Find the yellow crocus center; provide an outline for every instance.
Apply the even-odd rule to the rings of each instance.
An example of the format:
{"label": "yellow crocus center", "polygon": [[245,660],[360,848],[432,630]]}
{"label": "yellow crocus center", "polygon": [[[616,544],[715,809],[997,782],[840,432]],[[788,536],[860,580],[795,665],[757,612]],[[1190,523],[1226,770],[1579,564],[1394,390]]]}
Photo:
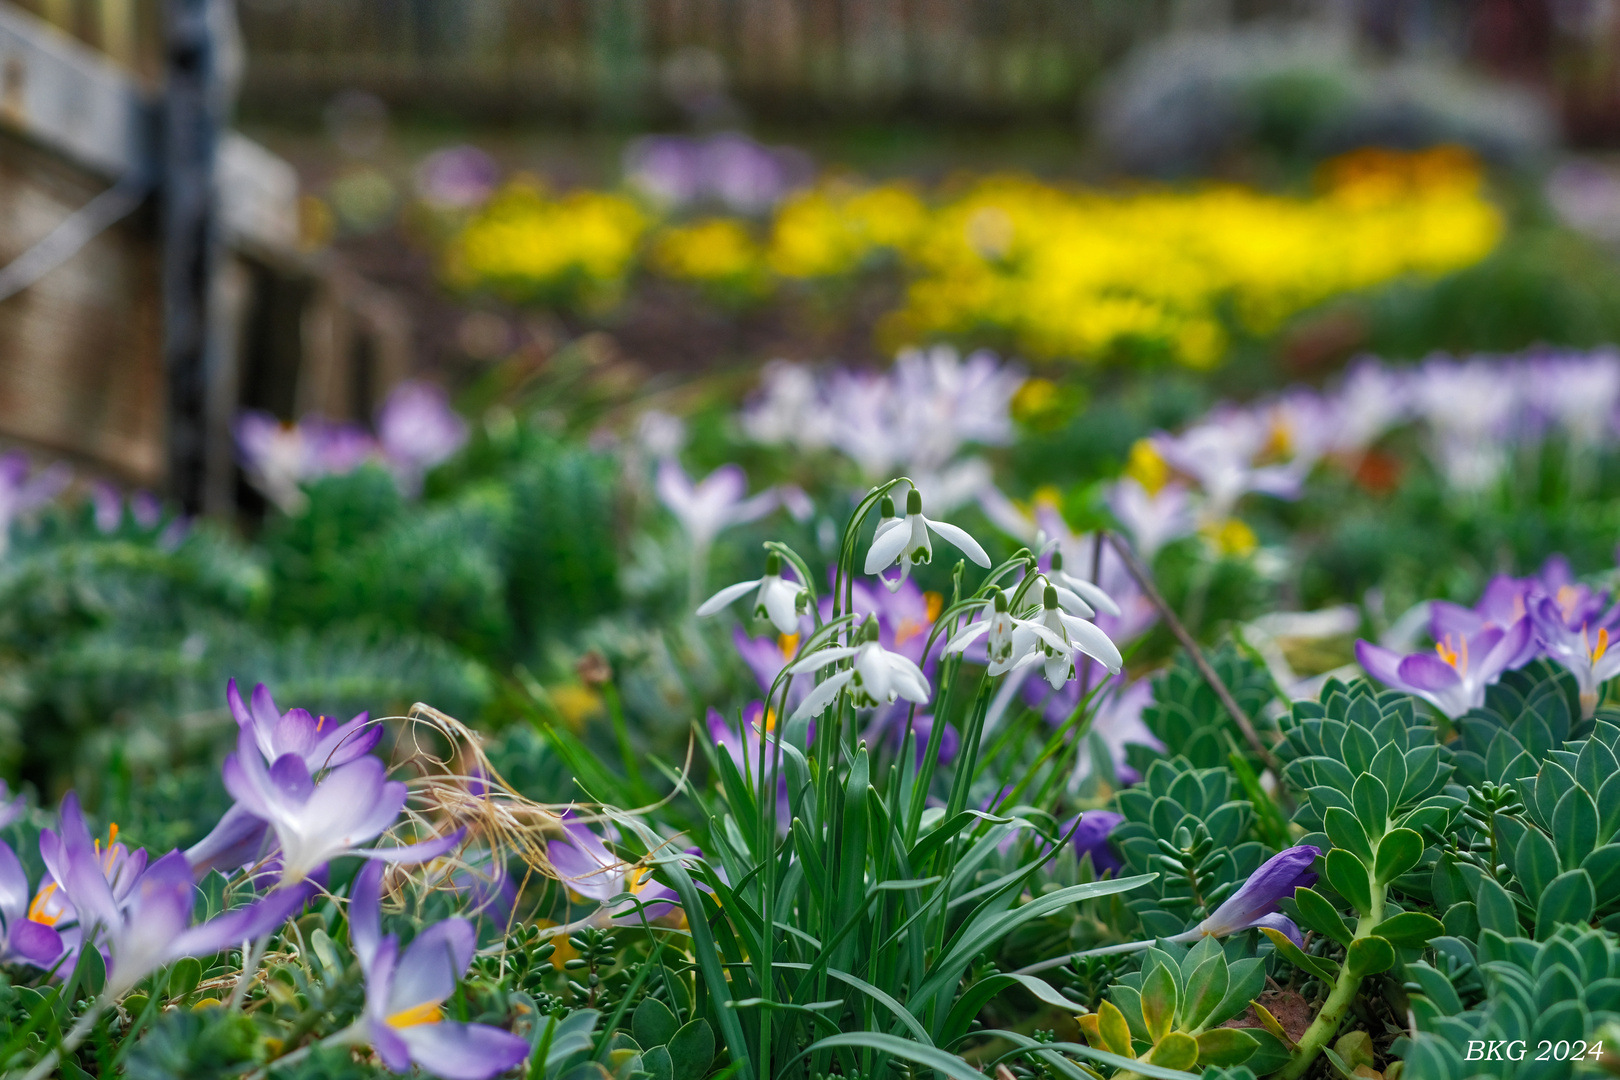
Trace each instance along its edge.
{"label": "yellow crocus center", "polygon": [[36,895],[30,905],[27,916],[28,920],[47,926],[54,926],[59,920],[61,916],[60,912],[52,913],[45,910],[48,903],[58,888],[58,883],[53,881],[45,885]]}
{"label": "yellow crocus center", "polygon": [[763,729],[765,733],[769,733],[773,732],[776,724],[776,715],[774,709],[767,709],[764,715],[763,722]]}
{"label": "yellow crocus center", "polygon": [[638,894],[645,885],[645,878],[649,872],[646,867],[635,867],[628,871],[625,877],[625,891],[633,895]]}
{"label": "yellow crocus center", "polygon": [[943,608],[943,597],[941,593],[934,591],[926,591],[924,595],[926,606],[926,620],[930,625],[937,621]]}
{"label": "yellow crocus center", "polygon": [[317,716],[317,722],[316,733],[321,733],[325,721],[327,718],[323,715]]}
{"label": "yellow crocus center", "polygon": [[1445,641],[1436,643],[1436,651],[1440,658],[1460,674],[1466,673],[1468,665],[1468,653],[1467,638],[1462,638],[1458,646],[1454,647],[1449,634]]}
{"label": "yellow crocus center", "polygon": [[439,1002],[425,1002],[389,1015],[386,1020],[389,1026],[396,1028],[405,1028],[427,1024],[439,1023],[444,1017]]}
{"label": "yellow crocus center", "polygon": [[800,642],[800,634],[779,634],[778,646],[784,660],[790,660],[796,655]]}

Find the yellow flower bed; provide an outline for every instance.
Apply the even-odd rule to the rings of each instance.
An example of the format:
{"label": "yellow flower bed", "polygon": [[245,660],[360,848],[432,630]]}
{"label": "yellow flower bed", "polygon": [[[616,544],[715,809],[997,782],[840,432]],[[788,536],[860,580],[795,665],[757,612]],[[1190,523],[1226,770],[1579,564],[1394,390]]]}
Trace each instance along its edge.
{"label": "yellow flower bed", "polygon": [[[645,249],[649,268],[667,277],[758,295],[773,280],[848,279],[884,256],[896,260],[907,282],[904,303],[882,325],[886,345],[987,334],[1036,357],[1100,358],[1159,354],[1198,367],[1221,359],[1233,331],[1268,334],[1302,310],[1341,293],[1363,289],[1406,275],[1438,275],[1472,264],[1491,252],[1505,228],[1502,215],[1483,195],[1480,169],[1464,151],[1442,148],[1414,154],[1364,150],[1327,162],[1319,173],[1321,193],[1310,197],[1279,196],[1230,185],[1110,193],[1016,176],[991,176],[931,204],[905,183],[862,188],[840,180],[794,195],[759,229],[739,219],[715,218],[659,229]],[[464,228],[450,251],[451,281],[564,300],[570,289],[610,296],[632,270],[652,222],[633,202],[615,195],[581,192],[553,199],[534,187],[510,188]]]}
{"label": "yellow flower bed", "polygon": [[634,200],[619,195],[581,190],[554,197],[536,182],[519,182],[504,189],[455,236],[446,255],[445,277],[453,286],[489,288],[517,300],[533,300],[601,306],[615,302],[637,258],[642,237],[652,222]]}

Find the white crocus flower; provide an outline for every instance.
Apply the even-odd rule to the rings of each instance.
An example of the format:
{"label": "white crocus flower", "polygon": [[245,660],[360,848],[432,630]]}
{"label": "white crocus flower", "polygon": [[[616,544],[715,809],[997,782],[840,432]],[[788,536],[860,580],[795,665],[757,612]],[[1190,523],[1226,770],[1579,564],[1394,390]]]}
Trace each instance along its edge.
{"label": "white crocus flower", "polygon": [[976,563],[987,569],[990,565],[989,557],[982,548],[966,531],[948,523],[928,519],[922,514],[920,493],[914,488],[907,493],[906,517],[897,525],[882,529],[876,534],[865,563],[865,573],[876,575],[898,562],[902,573],[894,580],[882,579],[890,591],[896,591],[908,576],[912,565],[931,562],[931,542],[928,534],[930,530],[960,550]]}
{"label": "white crocus flower", "polygon": [[818,650],[794,664],[787,670],[795,675],[816,671],[843,660],[853,658],[852,665],[835,673],[815,687],[790,717],[790,721],[817,715],[832,704],[841,690],[850,685],[857,707],[890,704],[899,696],[918,704],[926,704],[930,696],[930,687],[920,668],[905,656],[886,650],[879,644],[877,618],[873,616],[868,619],[857,634],[855,644]]}
{"label": "white crocus flower", "polygon": [[1072,677],[1077,653],[1089,656],[1104,664],[1113,675],[1121,669],[1123,660],[1119,651],[1103,631],[1094,625],[1064,612],[1059,605],[1057,588],[1048,582],[1044,592],[1043,609],[1036,620],[1022,621],[1014,635],[1014,652],[1017,657],[1009,669],[1014,671],[1043,662],[1045,676],[1054,689],[1059,689]]}
{"label": "white crocus flower", "polygon": [[1047,576],[1048,582],[1056,588],[1060,606],[1070,614],[1082,618],[1091,618],[1098,610],[1116,618],[1121,615],[1121,610],[1109,595],[1094,583],[1067,573],[1064,568],[1064,558],[1061,548],[1054,546],[1051,557],[1051,572]]}
{"label": "white crocus flower", "polygon": [[779,553],[773,551],[767,556],[765,572],[762,578],[735,583],[720,590],[701,605],[695,613],[701,618],[714,615],[757,588],[757,594],[753,611],[755,617],[768,617],[780,634],[794,634],[798,631],[800,609],[809,596],[802,583],[787,581],[781,577],[782,559]]}

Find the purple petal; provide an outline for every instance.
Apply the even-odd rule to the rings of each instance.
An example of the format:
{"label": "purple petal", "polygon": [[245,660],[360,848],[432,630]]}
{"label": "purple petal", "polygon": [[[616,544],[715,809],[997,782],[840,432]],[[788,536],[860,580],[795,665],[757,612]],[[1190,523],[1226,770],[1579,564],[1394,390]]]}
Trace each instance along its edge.
{"label": "purple petal", "polygon": [[1450,602],[1437,600],[1430,603],[1430,636],[1437,641],[1444,641],[1449,637],[1456,641],[1472,637],[1483,629],[1487,623],[1478,612]]}
{"label": "purple petal", "polygon": [[389,1015],[426,1004],[443,1002],[452,995],[460,978],[470,963],[476,946],[476,933],[471,923],[462,918],[450,918],[426,928],[416,936],[400,958],[389,993],[387,1007]]}
{"label": "purple petal", "polygon": [[1254,920],[1253,927],[1264,927],[1279,931],[1289,938],[1297,946],[1304,949],[1304,939],[1296,924],[1290,919],[1279,913],[1271,913]]}
{"label": "purple petal", "polygon": [[11,955],[20,957],[37,967],[48,970],[62,954],[65,948],[62,936],[53,928],[24,918],[10,925],[7,945]]}
{"label": "purple petal", "polygon": [[272,729],[272,741],[278,755],[294,753],[306,759],[318,741],[315,717],[306,709],[294,707],[278,718]]}
{"label": "purple petal", "polygon": [[352,885],[349,912],[350,942],[364,969],[370,971],[382,939],[380,924],[380,888],[384,867],[379,862],[367,862],[356,875]]}
{"label": "purple petal", "polygon": [[1355,649],[1356,659],[1372,678],[1389,686],[1398,687],[1401,681],[1399,670],[1402,657],[1391,650],[1364,640],[1358,640]]}
{"label": "purple petal", "polygon": [[371,1027],[371,1038],[373,1047],[388,1068],[397,1073],[406,1073],[410,1071],[411,1063],[411,1055],[401,1030],[395,1029],[380,1020],[373,1020]]}
{"label": "purple petal", "polygon": [[266,759],[272,759],[275,755],[273,744],[268,742],[280,715],[266,684],[260,683],[255,686],[251,700],[254,725],[257,731],[260,744],[265,750]]}
{"label": "purple petal", "polygon": [[1532,636],[1532,622],[1528,616],[1516,621],[1507,631],[1501,633],[1494,646],[1489,648],[1479,662],[1479,678],[1486,681],[1493,681],[1523,653]]}
{"label": "purple petal", "polygon": [[1436,655],[1421,653],[1405,657],[1399,664],[1397,681],[1393,684],[1396,688],[1416,691],[1422,693],[1439,693],[1459,686],[1462,680],[1457,671]]}
{"label": "purple petal", "polygon": [[1275,912],[1281,899],[1292,896],[1296,887],[1313,883],[1317,877],[1309,868],[1321,854],[1320,849],[1310,845],[1298,845],[1284,850],[1264,863],[1225,901],[1200,925],[1206,933],[1224,935],[1253,926],[1260,917]]}
{"label": "purple petal", "polygon": [[238,803],[233,804],[208,835],[184,853],[198,881],[215,869],[228,873],[251,863],[265,854],[268,824]]}
{"label": "purple petal", "polygon": [[24,917],[29,906],[30,894],[28,879],[20,861],[10,846],[0,840],[0,916],[8,926]]}
{"label": "purple petal", "polygon": [[486,1080],[525,1061],[531,1052],[527,1040],[489,1025],[444,1020],[438,1023],[415,1025],[398,1032],[409,1049],[410,1057],[426,1071],[447,1080]]}
{"label": "purple petal", "polygon": [[426,863],[456,849],[464,841],[466,830],[464,826],[450,834],[409,845],[359,850],[352,853],[365,858],[399,864]]}
{"label": "purple petal", "polygon": [[[361,712],[348,722],[324,734],[306,760],[312,769],[329,768],[344,765],[369,753],[383,737],[384,730],[381,724],[369,725],[369,712]],[[317,734],[321,730],[318,723]]]}
{"label": "purple petal", "polygon": [[83,924],[111,927],[119,924],[118,908],[80,810],[76,793],[70,791],[63,799],[60,815],[62,828],[61,837],[62,853],[65,857],[61,885],[79,913]]}
{"label": "purple petal", "polygon": [[240,727],[247,728],[251,727],[253,722],[252,714],[242,698],[236,680],[232,678],[228,681],[227,694],[227,701],[231,714]]}
{"label": "purple petal", "polygon": [[276,758],[269,770],[269,779],[283,800],[298,805],[306,803],[314,794],[315,786],[301,754],[295,751],[289,751]]}
{"label": "purple petal", "polygon": [[[170,957],[207,956],[243,942],[256,939],[272,932],[303,908],[316,891],[315,884],[307,882],[273,891],[262,901],[229,911],[180,935],[169,951]],[[190,877],[188,869],[186,900],[190,901]]]}

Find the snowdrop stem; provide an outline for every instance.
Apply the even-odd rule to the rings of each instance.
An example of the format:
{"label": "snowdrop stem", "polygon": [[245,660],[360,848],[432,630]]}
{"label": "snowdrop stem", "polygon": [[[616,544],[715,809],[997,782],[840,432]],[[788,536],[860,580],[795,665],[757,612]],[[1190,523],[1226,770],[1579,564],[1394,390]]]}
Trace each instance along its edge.
{"label": "snowdrop stem", "polygon": [[1271,750],[1260,738],[1249,717],[1237,703],[1230,691],[1211,666],[1197,643],[1157,589],[1149,573],[1128,545],[1113,533],[1104,531],[1103,535],[1117,552],[1128,571],[1187,653],[1203,678],[1239,728],[1245,739],[1267,767],[1280,774],[1280,764]]}
{"label": "snowdrop stem", "polygon": [[90,1033],[110,1002],[104,993],[97,998],[69,1031],[59,1044],[37,1062],[22,1080],[41,1080],[51,1074],[62,1057],[73,1052]]}
{"label": "snowdrop stem", "polygon": [[270,937],[267,933],[254,941],[250,948],[245,946],[242,972],[235,985],[228,1007],[231,1011],[243,1006],[248,989],[254,978],[267,948]]}

